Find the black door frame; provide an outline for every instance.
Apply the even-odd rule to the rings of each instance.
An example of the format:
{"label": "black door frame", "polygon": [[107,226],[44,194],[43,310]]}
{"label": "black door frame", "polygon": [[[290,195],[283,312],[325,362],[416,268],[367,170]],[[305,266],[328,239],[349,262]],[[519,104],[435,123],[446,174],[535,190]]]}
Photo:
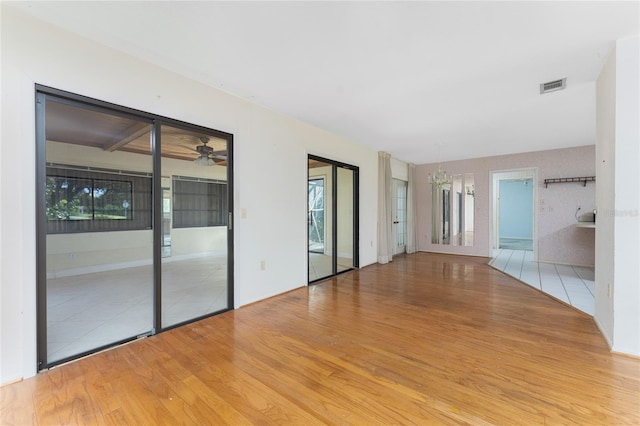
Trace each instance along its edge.
{"label": "black door frame", "polygon": [[[143,337],[161,332],[233,309],[234,305],[234,286],[233,193],[233,134],[153,114],[38,84],[35,87],[36,148],[35,163],[36,185],[36,286],[37,320],[37,371],[43,370],[95,352]],[[153,170],[152,177],[152,210],[153,254],[153,310],[152,327],[148,333],[118,341],[52,362],[47,362],[47,284],[46,245],[47,227],[45,190],[46,174],[46,101],[50,98],[56,101],[83,108],[144,122],[152,125],[151,136]],[[227,308],[163,328],[161,322],[161,263],[162,227],[161,136],[160,128],[163,124],[208,134],[227,140],[227,199],[228,211],[227,240]]]}
{"label": "black door frame", "polygon": [[[307,180],[306,184],[308,189],[308,182],[310,178],[308,164],[309,160],[320,161],[331,166],[332,207],[331,215],[332,219],[332,227],[331,231],[332,247],[332,274],[310,281],[309,268],[309,256],[308,252],[309,230],[307,225],[307,280],[308,284],[312,284],[354,269],[359,268],[359,167],[345,163],[310,154],[308,154],[307,165]],[[353,203],[352,207],[353,213],[353,267],[339,272],[337,270],[337,179],[337,172],[338,168],[346,169],[353,172]],[[308,191],[307,189],[307,209],[308,207]]]}

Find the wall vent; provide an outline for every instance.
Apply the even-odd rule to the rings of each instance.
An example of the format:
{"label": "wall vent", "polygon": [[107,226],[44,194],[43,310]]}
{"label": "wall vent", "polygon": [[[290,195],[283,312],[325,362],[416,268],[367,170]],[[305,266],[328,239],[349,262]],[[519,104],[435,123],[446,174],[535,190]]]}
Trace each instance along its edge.
{"label": "wall vent", "polygon": [[561,79],[540,84],[540,94],[543,94],[559,90],[562,90],[566,88],[566,78],[562,78],[564,79]]}

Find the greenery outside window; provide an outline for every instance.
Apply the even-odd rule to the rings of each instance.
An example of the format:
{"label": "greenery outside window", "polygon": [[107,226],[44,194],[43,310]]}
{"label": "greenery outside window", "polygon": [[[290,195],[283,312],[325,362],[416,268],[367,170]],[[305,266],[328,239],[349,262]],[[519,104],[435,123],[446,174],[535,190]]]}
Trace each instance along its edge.
{"label": "greenery outside window", "polygon": [[97,179],[88,179],[65,177],[47,176],[46,190],[47,204],[47,220],[103,220],[107,219],[118,220],[132,220],[132,203],[133,185],[132,181],[124,181]]}
{"label": "greenery outside window", "polygon": [[91,168],[80,166],[68,166],[50,164],[47,168],[45,191],[46,205],[47,230],[49,234],[84,232],[96,232],[151,229],[151,179],[148,174],[127,171]]}

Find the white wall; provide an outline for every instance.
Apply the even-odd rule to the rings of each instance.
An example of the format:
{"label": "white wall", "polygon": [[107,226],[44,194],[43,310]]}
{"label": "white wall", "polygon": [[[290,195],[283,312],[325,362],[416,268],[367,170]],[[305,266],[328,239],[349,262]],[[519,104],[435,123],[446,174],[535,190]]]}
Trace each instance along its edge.
{"label": "white wall", "polygon": [[614,298],[614,333],[613,350],[624,353],[640,356],[640,238],[640,167],[640,83],[640,37],[619,40],[616,44],[616,125],[615,164],[615,266],[613,294]]}
{"label": "white wall", "polygon": [[598,212],[596,234],[597,247],[596,254],[596,274],[595,319],[610,345],[614,351],[640,356],[640,261],[640,227],[639,220],[640,198],[640,151],[639,147],[640,87],[639,83],[640,39],[638,36],[617,41],[615,50],[607,60],[597,82],[597,118],[596,122],[598,178],[596,196]]}
{"label": "white wall", "polygon": [[599,211],[596,217],[596,237],[595,298],[594,318],[611,347],[613,343],[613,299],[609,296],[609,292],[613,285],[614,271],[614,250],[615,246],[614,223],[613,215],[605,214],[605,206],[614,206],[615,162],[614,154],[615,138],[615,78],[616,56],[614,48],[598,77],[596,88],[596,177],[596,206]]}
{"label": "white wall", "polygon": [[[307,277],[306,202],[307,154],[313,154],[358,166],[360,170],[360,203],[362,214],[360,218],[360,265],[365,266],[376,261],[376,229],[377,183],[377,153],[355,143],[185,78],[25,16],[1,3],[2,98],[0,186],[1,236],[0,287],[1,293],[0,384],[36,373],[36,330],[35,185],[35,138],[34,87],[37,83],[234,134],[235,167],[234,171],[235,225],[235,303],[236,307],[305,285]],[[246,218],[239,220],[241,208],[246,210]],[[260,260],[265,260],[265,270],[260,270]]]}
{"label": "white wall", "polygon": [[392,178],[400,180],[407,182],[408,180],[408,165],[407,163],[392,157],[391,156],[390,162]]}

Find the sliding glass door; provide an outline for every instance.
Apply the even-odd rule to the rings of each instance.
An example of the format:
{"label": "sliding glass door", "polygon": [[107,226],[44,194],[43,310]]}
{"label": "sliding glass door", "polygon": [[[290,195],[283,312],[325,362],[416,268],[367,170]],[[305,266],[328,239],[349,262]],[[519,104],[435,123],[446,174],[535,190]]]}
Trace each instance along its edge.
{"label": "sliding glass door", "polygon": [[231,210],[231,172],[232,136],[222,132],[186,124],[48,88],[38,87],[36,108],[37,122],[38,348],[39,369],[46,368],[95,351],[232,308],[233,304]]}
{"label": "sliding glass door", "polygon": [[358,171],[357,167],[310,155],[308,161],[308,281],[313,282],[350,270],[358,266],[357,232],[358,228]]}
{"label": "sliding glass door", "polygon": [[[38,261],[45,261],[46,326],[46,363],[50,364],[150,332],[153,327],[153,273],[152,168],[151,123],[125,114],[115,114],[102,108],[89,108],[76,102],[39,95],[39,105],[44,107],[46,166],[40,183],[44,198],[41,213],[46,234],[45,255]],[[119,142],[137,134],[138,152],[118,150]]]}
{"label": "sliding glass door", "polygon": [[170,254],[162,258],[162,328],[172,326],[228,308],[227,255],[227,237],[229,220],[227,180],[229,151],[227,140],[213,134],[175,126],[162,125],[161,136],[163,188],[170,188],[172,204],[165,205],[171,225]]}

